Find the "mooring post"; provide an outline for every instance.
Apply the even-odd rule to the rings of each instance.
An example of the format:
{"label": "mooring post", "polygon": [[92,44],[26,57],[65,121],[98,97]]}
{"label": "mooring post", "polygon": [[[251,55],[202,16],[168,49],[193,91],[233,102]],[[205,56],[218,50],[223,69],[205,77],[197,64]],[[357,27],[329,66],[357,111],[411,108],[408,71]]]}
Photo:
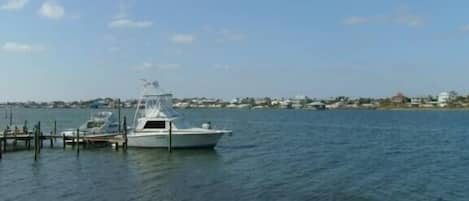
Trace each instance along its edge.
{"label": "mooring post", "polygon": [[121,115],[121,102],[119,98],[118,101],[118,130],[120,133],[122,128]]}
{"label": "mooring post", "polygon": [[23,128],[23,134],[27,134],[26,135],[28,134],[27,124],[27,120],[25,120]]}
{"label": "mooring post", "polygon": [[17,140],[17,136],[19,131],[18,130],[17,126],[16,125],[13,131],[13,138],[14,136],[12,147],[13,150],[16,150]]}
{"label": "mooring post", "polygon": [[40,134],[39,140],[40,138],[40,149],[44,148],[43,147],[43,133],[41,130],[39,134]]}
{"label": "mooring post", "polygon": [[25,146],[29,151],[30,149],[30,147],[31,135],[28,130],[28,124],[27,120],[25,120],[23,128],[23,134],[27,135],[28,136],[26,140],[25,141]]}
{"label": "mooring post", "polygon": [[123,123],[123,133],[124,141],[123,146],[124,150],[126,150],[128,146],[127,130],[127,123],[126,116],[124,116]]}
{"label": "mooring post", "polygon": [[168,141],[168,150],[171,154],[172,150],[172,123],[170,120],[169,124],[169,128]]}
{"label": "mooring post", "polygon": [[4,134],[3,137],[4,138],[0,139],[0,160],[2,157],[2,146],[3,142],[2,144],[3,140],[1,140],[6,137],[4,136]]}
{"label": "mooring post", "polygon": [[0,139],[0,159],[2,159],[2,150],[1,145],[2,147],[2,141]]}
{"label": "mooring post", "polygon": [[66,139],[65,134],[62,135],[63,143],[63,149],[67,148],[66,147]]}
{"label": "mooring post", "polygon": [[37,161],[39,142],[38,141],[39,132],[38,125],[36,125],[34,131],[34,144],[35,142],[34,149],[34,160]]}
{"label": "mooring post", "polygon": [[3,149],[5,153],[7,148],[7,146],[6,148],[7,142],[7,132],[9,131],[5,130],[3,136]]}
{"label": "mooring post", "polygon": [[0,159],[2,159],[2,147],[1,149],[2,145],[2,140],[0,140]]}
{"label": "mooring post", "polygon": [[51,135],[49,136],[50,138],[50,148],[53,148],[54,146],[53,138],[54,140],[55,138],[56,137],[52,135],[52,131],[51,130]]}
{"label": "mooring post", "polygon": [[41,125],[40,120],[38,123],[38,135],[39,139],[38,137],[39,142],[38,153],[40,153],[43,146],[42,136]]}
{"label": "mooring post", "polygon": [[[56,137],[57,135],[57,122],[58,121],[54,120],[54,136]],[[57,139],[57,138],[54,138],[55,142]]]}
{"label": "mooring post", "polygon": [[77,152],[77,158],[79,155],[80,150],[79,146],[80,132],[79,128],[78,130],[77,128],[77,136],[76,134],[77,138],[76,140]]}

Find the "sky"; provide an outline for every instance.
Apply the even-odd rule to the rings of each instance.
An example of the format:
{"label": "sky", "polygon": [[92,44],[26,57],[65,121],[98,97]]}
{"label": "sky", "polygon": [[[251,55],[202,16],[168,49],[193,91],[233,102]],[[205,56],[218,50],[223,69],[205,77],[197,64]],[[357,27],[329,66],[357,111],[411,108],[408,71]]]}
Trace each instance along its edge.
{"label": "sky", "polygon": [[110,0],[88,1],[62,0],[0,0],[0,101],[20,101],[83,100],[99,97],[138,98],[142,84],[141,79],[158,80],[162,88],[173,93],[177,97],[209,97],[229,99],[236,97],[292,97],[298,95],[320,98],[336,96],[367,97],[388,97],[400,92],[410,96],[436,95],[442,91],[454,90],[462,94],[469,94],[468,84],[469,66],[469,1],[450,1],[430,0],[426,1],[396,0],[383,1],[369,0],[342,1],[336,0],[323,1],[303,0],[290,1],[274,0],[238,0],[234,1],[206,0],[178,0],[170,1],[148,0]]}

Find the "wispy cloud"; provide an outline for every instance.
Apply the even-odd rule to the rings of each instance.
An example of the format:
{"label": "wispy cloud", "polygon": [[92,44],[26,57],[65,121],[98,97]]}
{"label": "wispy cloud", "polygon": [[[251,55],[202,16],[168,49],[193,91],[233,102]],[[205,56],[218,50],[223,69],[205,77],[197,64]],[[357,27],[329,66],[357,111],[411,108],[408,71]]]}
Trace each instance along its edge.
{"label": "wispy cloud", "polygon": [[425,25],[425,20],[420,16],[408,13],[400,13],[395,19],[396,22],[402,25],[415,28],[417,27],[421,27]]}
{"label": "wispy cloud", "polygon": [[192,35],[190,34],[175,34],[170,38],[171,40],[171,41],[177,44],[191,44],[195,39],[196,38]]}
{"label": "wispy cloud", "polygon": [[54,20],[60,19],[65,15],[65,11],[64,7],[54,2],[44,2],[41,6],[39,10],[38,9],[38,14],[43,17],[51,19],[56,19]]}
{"label": "wispy cloud", "polygon": [[117,52],[121,50],[121,48],[116,46],[113,46],[108,48],[108,52],[112,52],[111,53]]}
{"label": "wispy cloud", "polygon": [[144,62],[142,62],[144,63],[136,68],[141,71],[156,70],[164,70],[177,69],[181,67],[179,64],[170,63],[158,64],[148,61]]}
{"label": "wispy cloud", "polygon": [[115,14],[114,19],[118,19],[127,18],[127,15],[128,5],[122,0],[120,1],[119,2],[118,7],[118,11],[116,15]]}
{"label": "wispy cloud", "polygon": [[128,12],[129,6],[126,1],[120,0],[118,6],[118,10],[117,14],[113,17],[113,20],[108,23],[108,27],[111,28],[145,28],[149,27],[153,25],[153,22],[148,20],[134,20],[129,18],[128,16]]}
{"label": "wispy cloud", "polygon": [[342,23],[345,25],[358,25],[365,24],[369,23],[370,19],[366,17],[356,16],[349,16],[351,17],[346,17],[343,21]]}
{"label": "wispy cloud", "polygon": [[227,29],[223,29],[218,33],[222,36],[216,40],[218,41],[216,42],[222,42],[237,41],[241,41],[245,39],[245,35],[240,33],[234,32],[230,30]]}
{"label": "wispy cloud", "polygon": [[232,66],[231,66],[227,64],[214,64],[211,66],[215,69],[220,70],[228,70],[232,69]]}
{"label": "wispy cloud", "polygon": [[151,21],[136,21],[128,19],[116,19],[112,21],[107,25],[111,28],[144,28],[149,27],[153,25],[153,22]]}
{"label": "wispy cloud", "polygon": [[43,51],[44,49],[44,47],[40,46],[35,46],[27,44],[20,43],[14,42],[6,42],[1,48],[3,52],[21,53],[26,53],[30,52]]}
{"label": "wispy cloud", "polygon": [[70,19],[74,20],[78,20],[82,18],[82,16],[78,14],[73,14],[75,15],[71,15],[70,18]]}
{"label": "wispy cloud", "polygon": [[22,9],[28,2],[28,0],[7,0],[6,2],[1,5],[0,6],[0,10],[10,10],[8,11],[18,10]]}
{"label": "wispy cloud", "polygon": [[396,24],[408,27],[415,28],[421,27],[425,26],[426,22],[423,16],[418,15],[412,12],[409,8],[404,6],[398,9],[394,15],[382,16],[351,16],[344,18],[341,22],[341,24],[349,26],[369,24],[373,23],[376,24]]}
{"label": "wispy cloud", "polygon": [[459,29],[459,31],[465,32],[469,32],[469,24],[468,24],[461,26]]}

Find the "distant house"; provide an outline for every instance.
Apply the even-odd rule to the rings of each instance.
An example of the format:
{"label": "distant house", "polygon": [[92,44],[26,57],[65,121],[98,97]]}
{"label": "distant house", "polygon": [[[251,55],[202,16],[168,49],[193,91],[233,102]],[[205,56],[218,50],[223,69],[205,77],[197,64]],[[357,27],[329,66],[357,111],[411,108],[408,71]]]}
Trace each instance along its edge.
{"label": "distant house", "polygon": [[391,102],[395,104],[403,104],[407,102],[407,97],[404,96],[404,94],[399,92],[400,93],[398,93],[394,96],[391,98]]}
{"label": "distant house", "polygon": [[418,97],[413,97],[415,98],[411,98],[410,106],[411,105],[413,107],[420,107],[423,102],[423,99]]}
{"label": "distant house", "polygon": [[438,106],[443,107],[449,106],[448,105],[449,103],[457,97],[457,93],[453,91],[449,92],[441,92],[438,96],[437,103],[438,101]]}
{"label": "distant house", "polygon": [[286,100],[284,100],[279,103],[280,107],[280,108],[285,109],[290,109],[292,106],[292,102],[288,99]]}
{"label": "distant house", "polygon": [[309,102],[310,102],[311,99],[309,97],[302,95],[298,95],[296,96],[292,99],[291,100],[292,104],[303,105]]}
{"label": "distant house", "polygon": [[263,106],[267,105],[271,105],[271,101],[272,103],[271,99],[266,97],[267,98],[259,98],[255,99],[255,103],[253,104],[258,105],[263,105]]}

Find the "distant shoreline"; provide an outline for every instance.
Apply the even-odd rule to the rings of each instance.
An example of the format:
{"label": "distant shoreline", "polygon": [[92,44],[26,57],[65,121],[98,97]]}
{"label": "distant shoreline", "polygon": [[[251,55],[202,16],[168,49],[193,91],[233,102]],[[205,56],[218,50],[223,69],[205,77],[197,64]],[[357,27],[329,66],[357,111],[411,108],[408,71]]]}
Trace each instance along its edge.
{"label": "distant shoreline", "polygon": [[464,111],[469,110],[469,108],[446,108],[444,107],[440,108],[436,107],[432,108],[379,108],[379,107],[375,109],[378,110],[387,111],[385,110],[394,111]]}
{"label": "distant shoreline", "polygon": [[[276,107],[268,108],[228,108],[224,107],[220,108],[208,107],[197,107],[199,108],[193,107],[195,108],[174,108],[180,110],[215,110],[219,109],[234,110],[275,110],[298,111],[316,111],[320,112],[327,111],[371,111],[375,110],[380,111],[469,111],[469,108],[411,108],[397,107],[393,108],[379,108],[381,107],[375,108],[339,108],[319,110],[304,108],[295,109],[293,108],[280,108]],[[29,109],[33,110],[37,109],[44,110],[75,110],[73,109],[82,110],[117,110],[117,108],[36,108],[20,107],[16,107],[16,109]],[[131,110],[136,108],[130,107],[125,108],[120,109]]]}

